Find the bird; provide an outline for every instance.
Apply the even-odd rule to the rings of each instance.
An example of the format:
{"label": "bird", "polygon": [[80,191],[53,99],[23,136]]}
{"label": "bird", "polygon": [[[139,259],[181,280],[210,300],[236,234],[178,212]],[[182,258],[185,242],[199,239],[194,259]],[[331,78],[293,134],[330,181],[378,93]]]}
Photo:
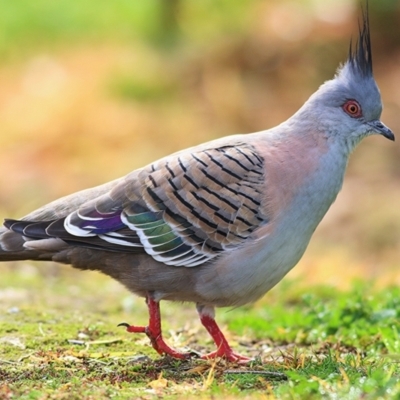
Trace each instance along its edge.
{"label": "bird", "polygon": [[[152,346],[160,355],[184,360],[198,355],[204,359],[223,358],[230,362],[248,363],[251,359],[234,351],[215,320],[215,307],[236,307],[255,302],[279,282],[301,259],[316,228],[336,198],[342,186],[349,155],[363,138],[377,134],[394,141],[394,133],[381,122],[382,101],[373,73],[368,4],[362,10],[356,43],[351,42],[347,59],[337,70],[333,78],[323,83],[295,114],[277,126],[260,132],[227,136],[171,154],[109,183],[75,193],[54,201],[19,219],[6,219],[0,231],[0,261],[31,260],[64,263],[81,270],[97,270],[119,281],[130,291],[145,299],[149,314],[148,324],[143,326],[120,323],[129,333],[146,333]],[[215,342],[216,350],[202,356],[192,351],[180,351],[169,346],[162,336],[160,301],[194,302],[202,324]]]}

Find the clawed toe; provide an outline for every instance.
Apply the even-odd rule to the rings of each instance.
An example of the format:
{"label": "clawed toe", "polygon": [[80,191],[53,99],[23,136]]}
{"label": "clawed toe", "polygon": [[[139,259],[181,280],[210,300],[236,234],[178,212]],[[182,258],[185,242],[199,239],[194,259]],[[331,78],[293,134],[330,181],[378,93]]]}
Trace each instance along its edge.
{"label": "clawed toe", "polygon": [[126,328],[127,332],[134,333],[147,333],[147,327],[141,326],[135,326],[124,322],[117,325],[118,327],[122,326]]}
{"label": "clawed toe", "polygon": [[241,355],[232,351],[222,352],[218,350],[215,351],[210,353],[202,356],[201,358],[204,359],[209,359],[222,358],[228,361],[233,362],[240,364],[246,364],[251,362],[255,360],[254,359],[244,356]]}
{"label": "clawed toe", "polygon": [[153,348],[161,355],[168,355],[174,358],[179,359],[189,359],[193,357],[198,357],[198,354],[194,352],[187,352],[189,353],[180,352],[172,348],[165,342],[159,329],[154,329],[154,326],[150,325],[145,327],[146,326],[137,326],[131,325],[127,323],[121,323],[117,326],[122,326],[126,328],[127,332],[134,333],[146,333],[151,343]]}

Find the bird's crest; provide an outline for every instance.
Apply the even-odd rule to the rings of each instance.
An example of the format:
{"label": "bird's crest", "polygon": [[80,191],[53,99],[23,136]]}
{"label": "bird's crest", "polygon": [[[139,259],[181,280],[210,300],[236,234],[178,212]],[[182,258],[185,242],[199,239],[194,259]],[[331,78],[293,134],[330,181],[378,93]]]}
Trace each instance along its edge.
{"label": "bird's crest", "polygon": [[372,77],[373,73],[372,57],[369,22],[368,7],[368,2],[366,2],[365,10],[363,7],[362,14],[362,19],[359,23],[359,34],[356,45],[354,49],[351,41],[350,45],[349,52],[347,63],[350,67],[353,73],[359,75],[364,78]]}

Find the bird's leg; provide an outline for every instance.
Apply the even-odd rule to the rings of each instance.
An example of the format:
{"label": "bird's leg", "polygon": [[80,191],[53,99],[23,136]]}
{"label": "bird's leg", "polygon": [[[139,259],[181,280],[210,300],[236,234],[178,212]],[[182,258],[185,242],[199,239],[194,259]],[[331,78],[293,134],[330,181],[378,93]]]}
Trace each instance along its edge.
{"label": "bird's leg", "polygon": [[209,359],[219,357],[223,357],[229,361],[241,363],[246,363],[251,361],[252,359],[241,355],[234,352],[220,329],[217,324],[214,317],[215,317],[214,308],[209,306],[205,306],[197,304],[197,310],[199,314],[201,322],[213,339],[217,347],[217,350],[201,357],[201,358],[205,359]]}
{"label": "bird's leg", "polygon": [[149,313],[149,322],[148,326],[135,326],[124,323],[119,324],[119,326],[125,326],[127,331],[127,332],[138,333],[146,333],[150,340],[153,348],[161,355],[169,355],[174,358],[181,359],[187,359],[193,356],[193,353],[183,353],[176,350],[168,346],[165,342],[162,336],[161,320],[160,309],[159,301],[156,301],[150,294],[146,298],[146,303],[148,307]]}

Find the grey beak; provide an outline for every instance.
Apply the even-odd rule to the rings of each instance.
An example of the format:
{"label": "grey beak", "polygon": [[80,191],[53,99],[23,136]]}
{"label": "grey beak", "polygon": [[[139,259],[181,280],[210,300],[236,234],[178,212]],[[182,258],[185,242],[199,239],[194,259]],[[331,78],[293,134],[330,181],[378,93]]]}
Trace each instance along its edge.
{"label": "grey beak", "polygon": [[395,139],[395,137],[392,131],[379,120],[374,120],[369,123],[374,132],[375,132],[382,135],[388,139],[392,141],[396,140]]}

